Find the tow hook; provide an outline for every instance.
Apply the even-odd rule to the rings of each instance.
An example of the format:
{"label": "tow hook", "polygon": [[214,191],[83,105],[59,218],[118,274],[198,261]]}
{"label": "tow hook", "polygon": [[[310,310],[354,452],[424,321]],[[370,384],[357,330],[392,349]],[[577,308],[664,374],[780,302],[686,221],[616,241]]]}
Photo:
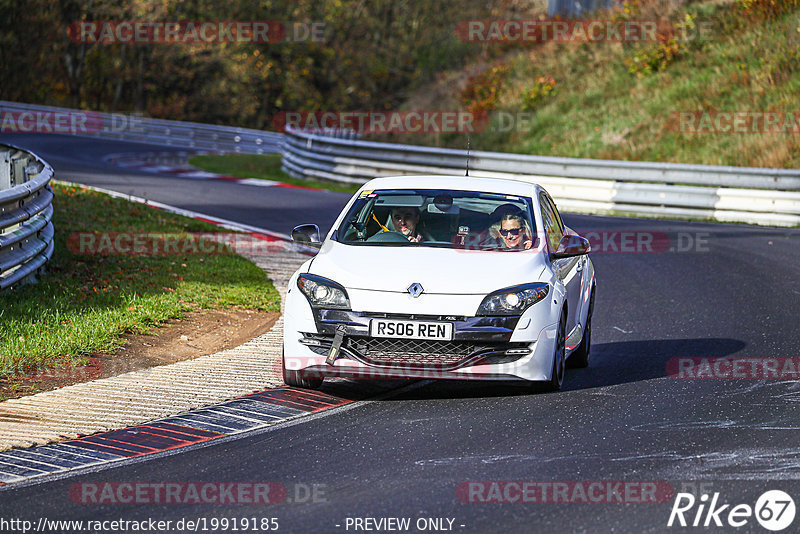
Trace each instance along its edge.
{"label": "tow hook", "polygon": [[342,323],[336,327],[336,332],[332,344],[330,351],[326,359],[326,364],[332,366],[339,354],[341,345],[344,339],[346,328]]}

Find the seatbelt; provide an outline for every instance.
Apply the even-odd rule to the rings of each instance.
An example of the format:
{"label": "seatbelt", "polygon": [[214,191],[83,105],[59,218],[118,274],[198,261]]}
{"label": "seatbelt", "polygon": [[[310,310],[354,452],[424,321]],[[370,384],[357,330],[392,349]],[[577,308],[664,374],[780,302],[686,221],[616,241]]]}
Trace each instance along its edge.
{"label": "seatbelt", "polygon": [[373,212],[372,217],[373,219],[383,230],[388,232],[390,230],[382,224],[380,222],[377,218]]}

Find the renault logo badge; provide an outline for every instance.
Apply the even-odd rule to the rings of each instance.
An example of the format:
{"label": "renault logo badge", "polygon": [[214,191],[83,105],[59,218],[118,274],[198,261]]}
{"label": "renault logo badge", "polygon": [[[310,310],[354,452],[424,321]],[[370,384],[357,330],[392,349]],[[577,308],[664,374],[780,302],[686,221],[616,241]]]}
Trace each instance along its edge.
{"label": "renault logo badge", "polygon": [[423,292],[424,290],[420,283],[412,283],[407,289],[408,292],[415,298],[419,297]]}

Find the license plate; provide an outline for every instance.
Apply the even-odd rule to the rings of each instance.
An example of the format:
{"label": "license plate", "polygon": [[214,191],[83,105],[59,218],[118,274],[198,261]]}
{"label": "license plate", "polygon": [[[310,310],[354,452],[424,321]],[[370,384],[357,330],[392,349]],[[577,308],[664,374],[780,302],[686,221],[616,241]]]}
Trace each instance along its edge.
{"label": "license plate", "polygon": [[453,323],[412,321],[388,319],[372,319],[370,322],[370,336],[384,338],[411,339],[438,340],[452,340],[453,336]]}

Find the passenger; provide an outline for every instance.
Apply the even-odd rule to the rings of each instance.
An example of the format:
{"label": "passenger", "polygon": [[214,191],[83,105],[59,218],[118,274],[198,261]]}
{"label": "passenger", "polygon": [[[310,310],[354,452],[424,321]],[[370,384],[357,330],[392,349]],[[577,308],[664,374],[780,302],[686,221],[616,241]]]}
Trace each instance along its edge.
{"label": "passenger", "polygon": [[513,204],[504,204],[496,209],[492,215],[492,219],[497,221],[489,227],[489,235],[494,241],[495,245],[508,250],[521,250],[530,249],[533,244],[533,237],[527,221],[523,215],[522,211]]}
{"label": "passenger", "polygon": [[424,240],[423,235],[419,232],[418,227],[420,219],[420,213],[418,208],[412,207],[396,207],[391,210],[391,218],[395,231],[401,233],[411,242],[421,242]]}

